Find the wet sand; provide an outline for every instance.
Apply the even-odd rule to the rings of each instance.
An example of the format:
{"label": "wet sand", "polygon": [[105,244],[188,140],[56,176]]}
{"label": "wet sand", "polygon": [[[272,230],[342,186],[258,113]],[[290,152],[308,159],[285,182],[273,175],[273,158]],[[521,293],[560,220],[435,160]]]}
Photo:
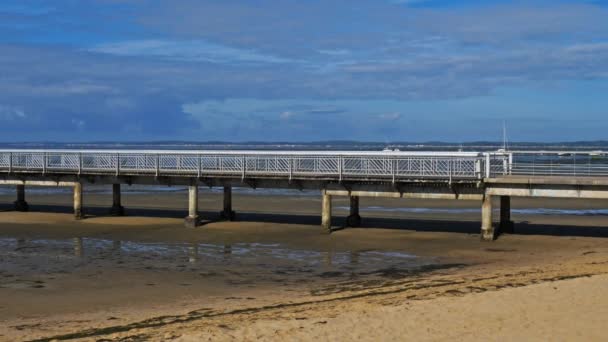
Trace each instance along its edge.
{"label": "wet sand", "polygon": [[[80,338],[86,340],[176,340],[330,339],[399,340],[408,337],[424,340],[463,339],[571,339],[600,340],[603,322],[595,317],[606,317],[608,278],[608,217],[604,215],[582,216],[514,214],[517,234],[502,236],[492,244],[479,242],[479,216],[474,210],[437,212],[430,211],[410,212],[369,210],[365,208],[404,208],[477,209],[479,202],[361,199],[364,226],[359,228],[340,229],[346,215],[347,200],[335,199],[335,231],[330,235],[319,227],[320,198],[305,194],[294,197],[236,194],[233,199],[239,222],[217,222],[222,198],[216,193],[201,193],[202,215],[209,220],[197,230],[182,227],[186,197],[185,193],[135,193],[122,195],[129,217],[106,217],[112,196],[102,193],[86,193],[85,204],[89,216],[83,221],[72,220],[70,194],[29,194],[30,214],[9,211],[14,196],[0,195],[0,238],[0,339],[5,341],[62,338]],[[601,201],[514,200],[513,208],[606,209]]]}

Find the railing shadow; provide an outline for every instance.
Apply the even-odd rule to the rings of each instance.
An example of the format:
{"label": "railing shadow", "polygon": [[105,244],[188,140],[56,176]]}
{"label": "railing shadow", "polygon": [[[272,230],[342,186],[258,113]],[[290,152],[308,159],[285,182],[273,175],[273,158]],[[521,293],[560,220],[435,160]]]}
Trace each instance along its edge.
{"label": "railing shadow", "polygon": [[[384,218],[383,217],[363,217],[360,228],[371,229],[391,229],[409,231],[472,234],[480,234],[480,222],[475,220],[464,220],[397,218]],[[608,228],[594,226],[576,225],[535,224],[526,221],[515,222],[515,235],[535,235],[571,237],[591,237],[608,238]],[[320,226],[320,215],[281,213],[237,212],[237,221],[246,222],[260,222],[282,224],[308,225],[318,227]],[[185,210],[154,208],[126,208],[127,216],[144,217],[171,218],[183,218],[187,215]],[[30,205],[30,212],[61,213],[72,213],[73,209],[69,206],[55,205]],[[85,213],[87,217],[110,217],[109,208],[101,207],[87,207]],[[222,221],[219,211],[200,211],[200,215],[206,223]],[[335,215],[333,231],[349,229],[346,225],[346,217]],[[0,205],[0,212],[14,211],[11,205]]]}

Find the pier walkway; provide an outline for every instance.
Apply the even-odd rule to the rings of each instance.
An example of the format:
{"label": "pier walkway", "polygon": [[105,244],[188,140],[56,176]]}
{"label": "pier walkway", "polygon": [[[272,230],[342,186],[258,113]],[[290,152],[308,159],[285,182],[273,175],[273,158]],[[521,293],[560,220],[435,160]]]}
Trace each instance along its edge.
{"label": "pier walkway", "polygon": [[[485,240],[492,240],[501,232],[513,232],[513,224],[510,218],[510,197],[608,198],[608,154],[600,151],[509,151],[487,152],[412,152],[390,151],[373,152],[333,151],[186,151],[164,150],[0,150],[0,185],[16,185],[17,197],[14,210],[27,211],[28,207],[25,197],[25,186],[68,186],[74,188],[74,212],[77,219],[83,218],[82,190],[88,184],[112,184],[113,194],[112,214],[123,215],[120,190],[122,184],[177,185],[188,185],[189,206],[186,227],[199,226],[198,205],[198,186],[223,187],[224,195],[222,217],[231,220],[236,217],[232,207],[232,187],[314,189],[320,191],[322,196],[321,225],[331,231],[332,196],[350,196],[350,214],[347,220],[348,226],[359,226],[361,219],[359,212],[359,198],[364,196],[379,197],[472,200],[480,201],[482,209],[481,237]],[[500,220],[495,229],[492,214],[495,197],[500,199]]]}

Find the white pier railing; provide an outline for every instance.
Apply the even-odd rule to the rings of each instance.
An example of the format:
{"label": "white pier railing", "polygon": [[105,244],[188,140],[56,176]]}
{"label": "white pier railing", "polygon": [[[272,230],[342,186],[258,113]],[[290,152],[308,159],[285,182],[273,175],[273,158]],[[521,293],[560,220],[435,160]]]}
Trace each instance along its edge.
{"label": "white pier railing", "polygon": [[608,177],[608,152],[600,151],[516,151],[510,152],[511,156],[510,169],[510,175],[531,176],[556,177]]}
{"label": "white pier railing", "polygon": [[219,176],[240,177],[318,178],[341,180],[379,179],[383,180],[422,179],[460,180],[482,179],[492,172],[508,173],[507,154],[487,154],[472,152],[330,152],[323,151],[301,152],[267,151],[145,151],[123,150],[114,151],[102,150],[77,151],[73,150],[0,150],[0,172],[11,173],[106,175],[135,175],[201,177]]}
{"label": "white pier railing", "polygon": [[84,175],[118,175],[209,177],[217,176],[236,177],[320,178],[334,180],[357,180],[374,179],[394,181],[412,179],[457,180],[476,180],[495,177],[510,176],[575,177],[608,177],[608,152],[594,151],[518,151],[483,153],[477,152],[357,152],[308,151],[304,152],[284,151],[186,151],[90,150],[0,150],[0,173],[18,174],[22,173]]}

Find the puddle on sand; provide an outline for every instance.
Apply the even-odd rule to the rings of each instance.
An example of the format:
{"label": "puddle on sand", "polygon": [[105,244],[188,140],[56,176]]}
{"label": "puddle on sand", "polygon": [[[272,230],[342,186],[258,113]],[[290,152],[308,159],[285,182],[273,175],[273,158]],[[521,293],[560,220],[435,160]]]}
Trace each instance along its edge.
{"label": "puddle on sand", "polygon": [[34,278],[42,274],[49,276],[73,273],[79,271],[97,270],[110,272],[115,269],[155,272],[171,271],[194,275],[200,275],[230,278],[227,282],[240,281],[251,284],[258,282],[272,281],[314,282],[320,279],[330,279],[334,280],[372,277],[387,278],[393,277],[395,273],[407,276],[408,272],[416,272],[438,266],[436,259],[424,258],[398,251],[367,250],[357,251],[345,251],[295,249],[279,244],[255,243],[216,244],[200,243],[150,243],[75,237],[71,239],[42,239],[0,238],[0,287],[16,287],[9,285],[17,278]]}

